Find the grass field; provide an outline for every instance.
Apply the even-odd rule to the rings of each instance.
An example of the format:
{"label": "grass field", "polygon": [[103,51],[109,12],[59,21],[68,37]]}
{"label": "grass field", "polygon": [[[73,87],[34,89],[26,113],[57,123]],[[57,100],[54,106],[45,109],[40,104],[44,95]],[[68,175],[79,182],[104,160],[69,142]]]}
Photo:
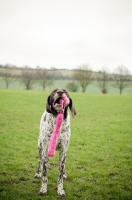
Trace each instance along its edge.
{"label": "grass field", "polygon": [[61,199],[70,200],[78,199],[83,200],[132,200],[132,114],[132,94],[126,94],[121,95],[111,94],[106,95],[96,94],[70,93],[77,111],[77,115],[75,119],[71,118],[71,130],[72,132],[70,146],[67,153],[67,158],[66,167],[68,178],[64,183],[64,188],[66,192],[66,197],[60,197],[56,194],[58,170],[58,151],[54,158],[50,158],[49,165],[48,176],[49,180],[48,185],[48,192],[46,196],[42,197],[38,195],[41,184],[41,179],[34,179],[34,175],[36,171],[38,158],[37,144],[39,124],[40,118],[45,108],[46,100],[50,92],[15,90],[0,90],[0,200],[40,200],[44,199],[49,200],[57,200]]}

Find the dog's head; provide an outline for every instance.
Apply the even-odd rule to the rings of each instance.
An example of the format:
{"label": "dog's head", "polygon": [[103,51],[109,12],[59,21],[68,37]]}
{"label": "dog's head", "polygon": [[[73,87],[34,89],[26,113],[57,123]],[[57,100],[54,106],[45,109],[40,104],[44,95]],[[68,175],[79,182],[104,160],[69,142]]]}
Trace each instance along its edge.
{"label": "dog's head", "polygon": [[63,109],[61,104],[59,102],[60,98],[62,98],[62,97],[66,99],[64,106],[64,119],[66,119],[67,115],[68,106],[70,108],[73,118],[76,114],[76,111],[73,105],[72,99],[70,97],[68,93],[65,89],[55,89],[50,95],[47,100],[47,103],[46,108],[47,112],[51,113],[55,116],[57,116],[58,113],[62,111],[62,109]]}

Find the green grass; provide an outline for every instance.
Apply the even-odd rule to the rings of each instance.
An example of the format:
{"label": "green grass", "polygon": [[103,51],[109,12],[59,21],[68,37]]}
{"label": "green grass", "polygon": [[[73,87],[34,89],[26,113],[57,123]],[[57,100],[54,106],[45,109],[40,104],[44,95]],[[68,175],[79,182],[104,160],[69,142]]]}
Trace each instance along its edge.
{"label": "green grass", "polygon": [[132,199],[132,125],[132,95],[126,94],[121,95],[111,94],[106,95],[94,94],[70,93],[77,111],[75,119],[71,118],[71,130],[72,132],[70,146],[67,153],[67,158],[66,167],[68,178],[64,183],[64,188],[66,192],[66,197],[60,197],[56,194],[58,170],[58,151],[54,158],[50,158],[48,174],[49,181],[48,184],[48,192],[46,196],[42,197],[38,195],[41,184],[41,179],[34,179],[34,175],[36,171],[37,167],[38,154],[37,149],[37,142],[39,131],[39,121],[45,107],[47,97],[49,92],[34,91],[0,90],[0,199],[5,200],[40,200],[44,199],[49,200],[57,200],[61,199],[70,200],[78,199],[83,200],[128,200]]}

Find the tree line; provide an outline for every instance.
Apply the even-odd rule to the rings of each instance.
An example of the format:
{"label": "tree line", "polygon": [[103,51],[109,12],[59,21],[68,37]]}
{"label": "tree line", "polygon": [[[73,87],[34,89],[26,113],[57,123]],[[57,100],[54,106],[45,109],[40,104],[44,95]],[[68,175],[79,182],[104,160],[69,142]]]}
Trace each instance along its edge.
{"label": "tree line", "polygon": [[89,65],[82,65],[71,71],[72,72],[70,76],[63,74],[58,70],[54,68],[48,69],[39,67],[39,66],[34,69],[27,66],[26,66],[22,68],[17,68],[16,66],[8,65],[0,65],[0,77],[4,80],[6,84],[6,88],[8,88],[10,84],[18,80],[23,83],[27,90],[31,89],[33,84],[38,83],[43,89],[44,90],[49,86],[53,85],[54,80],[62,79],[66,79],[70,80],[68,84],[66,86],[68,90],[73,92],[77,92],[79,87],[80,86],[83,93],[85,92],[89,84],[93,81],[97,81],[100,89],[103,94],[107,94],[108,92],[108,83],[110,82],[112,86],[117,88],[118,89],[120,94],[122,94],[123,90],[131,85],[132,85],[132,76],[129,71],[126,67],[122,65],[117,67],[113,72],[114,73],[109,73],[108,69],[104,68],[98,72],[93,72]]}

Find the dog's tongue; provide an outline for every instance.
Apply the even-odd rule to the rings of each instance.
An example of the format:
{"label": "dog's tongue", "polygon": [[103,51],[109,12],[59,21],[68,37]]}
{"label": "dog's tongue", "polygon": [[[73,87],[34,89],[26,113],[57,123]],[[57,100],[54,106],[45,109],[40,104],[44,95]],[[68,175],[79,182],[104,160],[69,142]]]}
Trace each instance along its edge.
{"label": "dog's tongue", "polygon": [[64,106],[67,102],[67,98],[61,97],[63,98],[60,98],[59,102],[62,106],[64,109]]}
{"label": "dog's tongue", "polygon": [[63,97],[59,99],[59,103],[55,103],[53,106],[58,112],[63,111],[65,107],[69,104],[69,99],[65,97]]}

